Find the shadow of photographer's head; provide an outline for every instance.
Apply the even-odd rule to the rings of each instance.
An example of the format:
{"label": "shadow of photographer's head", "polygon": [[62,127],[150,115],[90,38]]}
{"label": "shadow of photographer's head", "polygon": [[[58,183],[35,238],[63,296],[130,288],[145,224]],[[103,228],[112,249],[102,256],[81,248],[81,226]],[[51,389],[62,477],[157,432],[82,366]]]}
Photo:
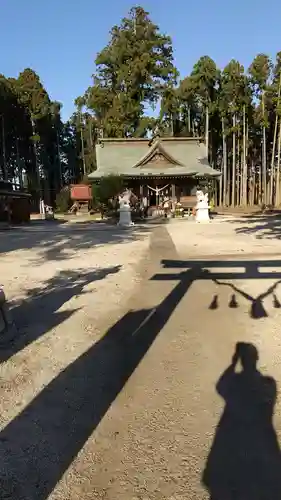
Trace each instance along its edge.
{"label": "shadow of photographer's head", "polygon": [[257,348],[252,344],[250,343],[238,342],[236,345],[236,354],[238,359],[240,360],[243,371],[247,372],[254,371],[257,369],[257,364],[259,357]]}

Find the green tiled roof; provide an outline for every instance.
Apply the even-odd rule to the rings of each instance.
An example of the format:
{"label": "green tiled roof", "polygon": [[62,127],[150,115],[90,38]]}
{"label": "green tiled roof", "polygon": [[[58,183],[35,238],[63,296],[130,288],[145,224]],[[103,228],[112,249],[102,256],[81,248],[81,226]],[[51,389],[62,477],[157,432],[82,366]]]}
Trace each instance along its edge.
{"label": "green tiled roof", "polygon": [[[221,174],[209,166],[206,155],[206,147],[196,138],[163,138],[157,140],[152,143],[146,139],[106,139],[96,146],[97,170],[90,174],[89,178],[93,179],[98,178],[112,174],[131,177],[146,176],[204,176],[213,177]],[[156,165],[152,162],[153,156],[157,152],[164,156],[166,160],[165,165]]]}

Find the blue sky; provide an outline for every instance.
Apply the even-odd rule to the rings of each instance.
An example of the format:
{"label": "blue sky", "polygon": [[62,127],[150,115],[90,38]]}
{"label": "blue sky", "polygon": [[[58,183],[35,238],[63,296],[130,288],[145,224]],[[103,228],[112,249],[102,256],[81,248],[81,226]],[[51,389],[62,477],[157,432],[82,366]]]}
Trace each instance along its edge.
{"label": "blue sky", "polygon": [[[131,0],[50,0],[46,1],[30,0],[0,0],[1,9],[0,22],[0,30],[2,43],[0,72],[8,76],[15,76],[26,67],[31,67],[39,74],[52,99],[63,102],[63,118],[67,119],[74,109],[73,100],[91,84],[91,76],[94,71],[95,54],[107,43],[110,28],[122,18],[134,4]],[[175,62],[182,76],[188,74],[196,61],[202,55],[209,55],[214,59],[219,67],[223,67],[230,59],[235,58],[247,67],[256,53],[264,52],[274,57],[277,51],[281,50],[281,32],[280,28],[281,10],[281,0],[269,0],[265,3],[260,0],[236,0],[232,2],[221,0],[143,0],[140,4],[150,12],[152,20],[158,24],[161,30],[172,36],[174,48]]]}

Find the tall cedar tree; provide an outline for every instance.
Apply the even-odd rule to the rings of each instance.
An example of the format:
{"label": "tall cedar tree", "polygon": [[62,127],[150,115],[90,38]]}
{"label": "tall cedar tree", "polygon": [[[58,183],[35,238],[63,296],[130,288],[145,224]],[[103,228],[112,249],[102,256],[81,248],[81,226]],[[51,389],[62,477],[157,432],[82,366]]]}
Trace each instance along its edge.
{"label": "tall cedar tree", "polygon": [[88,109],[92,111],[104,136],[113,137],[119,137],[140,136],[144,135],[144,127],[151,128],[151,122],[144,120],[145,111],[147,107],[154,107],[165,90],[176,81],[177,72],[173,64],[173,52],[171,38],[160,33],[158,26],[151,21],[147,12],[142,7],[133,7],[129,13],[128,17],[124,18],[119,26],[114,26],[111,31],[109,44],[96,57],[96,72],[93,77],[93,86],[88,89],[85,95],[85,99]]}
{"label": "tall cedar tree", "polygon": [[7,78],[0,74],[0,178],[8,180],[18,181],[22,186],[26,186],[33,195],[34,200],[38,200],[39,194],[43,195],[46,202],[53,203],[57,192],[63,184],[80,178],[81,174],[77,160],[76,149],[76,134],[72,124],[63,124],[60,115],[61,107],[60,103],[51,101],[38,76],[32,69],[27,68],[16,78]]}

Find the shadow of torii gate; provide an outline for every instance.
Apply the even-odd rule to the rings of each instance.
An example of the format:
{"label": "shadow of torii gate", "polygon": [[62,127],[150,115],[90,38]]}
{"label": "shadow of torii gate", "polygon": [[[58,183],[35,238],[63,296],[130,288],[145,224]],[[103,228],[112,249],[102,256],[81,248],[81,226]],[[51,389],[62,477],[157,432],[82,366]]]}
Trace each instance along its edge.
{"label": "shadow of torii gate", "polygon": [[[250,311],[250,316],[255,319],[260,319],[268,316],[263,304],[263,300],[272,294],[274,308],[281,308],[281,304],[274,292],[281,282],[281,260],[186,260],[162,260],[161,263],[164,269],[185,269],[181,272],[177,272],[166,274],[157,274],[152,277],[152,280],[163,281],[178,281],[177,287],[182,299],[194,281],[203,280],[209,280],[220,286],[228,286],[233,292],[229,304],[230,309],[239,307],[238,303],[236,299],[236,294],[240,295],[250,302],[251,306]],[[225,283],[224,280],[267,280],[270,279],[278,280],[262,293],[255,297],[245,292],[232,283]],[[218,309],[218,295],[215,294],[208,308],[212,310]],[[235,269],[229,272],[229,268]],[[271,267],[275,271],[270,271]],[[243,271],[237,270],[243,268]]]}

